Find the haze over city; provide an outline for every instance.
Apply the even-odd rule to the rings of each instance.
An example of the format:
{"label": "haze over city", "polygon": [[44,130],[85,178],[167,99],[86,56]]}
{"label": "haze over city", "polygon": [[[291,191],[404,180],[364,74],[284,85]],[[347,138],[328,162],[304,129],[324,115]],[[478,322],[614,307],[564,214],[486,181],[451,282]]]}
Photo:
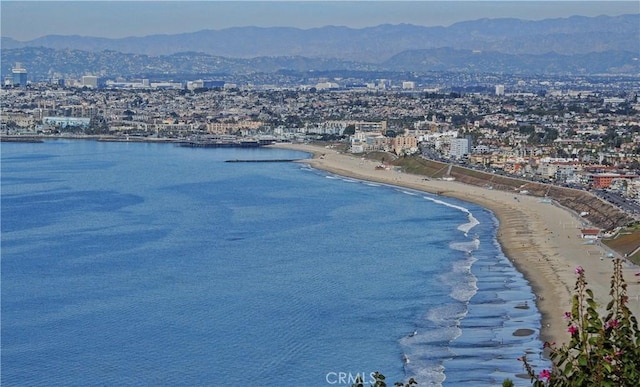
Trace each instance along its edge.
{"label": "haze over city", "polygon": [[447,26],[461,21],[485,18],[517,18],[527,20],[538,20],[550,18],[564,18],[577,15],[590,17],[602,15],[613,16],[640,12],[640,4],[636,1],[570,1],[552,2],[530,1],[330,1],[202,1],[180,2],[132,1],[119,2],[104,1],[1,1],[1,36],[24,41],[48,35],[74,35],[112,38],[193,32],[206,29],[216,30],[234,27],[252,26],[265,27],[284,26],[305,29],[321,27],[329,25],[361,28],[385,24],[399,24],[404,23],[425,26]]}

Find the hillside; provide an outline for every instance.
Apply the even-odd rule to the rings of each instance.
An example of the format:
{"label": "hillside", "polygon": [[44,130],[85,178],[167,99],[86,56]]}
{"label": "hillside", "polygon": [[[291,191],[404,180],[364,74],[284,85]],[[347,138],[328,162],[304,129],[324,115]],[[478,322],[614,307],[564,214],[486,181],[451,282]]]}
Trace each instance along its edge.
{"label": "hillside", "polygon": [[28,70],[30,81],[39,81],[54,78],[78,78],[87,74],[108,78],[126,77],[131,78],[208,78],[216,76],[233,76],[260,73],[278,73],[294,75],[300,78],[317,76],[314,72],[337,72],[335,76],[348,77],[348,72],[407,72],[424,73],[438,71],[470,73],[537,74],[557,75],[626,74],[634,75],[640,73],[640,62],[634,53],[622,51],[569,55],[551,53],[538,55],[524,54],[503,54],[495,52],[474,52],[467,50],[440,49],[408,51],[401,53],[382,63],[378,64],[350,61],[332,58],[285,57],[229,58],[194,52],[188,52],[159,56],[121,53],[113,50],[98,52],[29,47],[16,49],[2,49],[1,63],[2,77],[8,75],[16,62],[22,63]]}
{"label": "hillside", "polygon": [[[624,226],[635,220],[616,207],[585,191],[578,190],[486,173],[453,165],[450,175],[460,182],[483,187],[490,186],[494,189],[517,192],[524,190],[528,191],[530,195],[549,198],[574,211],[578,214],[584,212],[589,213],[584,217],[593,225],[606,230]],[[434,178],[442,178],[447,170],[448,164],[424,159],[417,157],[397,159],[393,164],[404,168],[407,172],[419,174]]]}
{"label": "hillside", "polygon": [[110,50],[126,53],[155,56],[192,51],[217,56],[236,58],[252,58],[264,56],[300,56],[314,58],[335,58],[343,60],[372,63],[381,63],[404,51],[433,49],[446,47],[459,50],[478,50],[512,54],[526,54],[537,55],[553,52],[568,55],[610,51],[640,51],[638,40],[640,33],[639,14],[632,15],[589,17],[576,17],[530,21],[515,19],[483,19],[458,23],[445,27],[428,27],[405,24],[393,25],[388,24],[359,29],[331,26],[319,28],[303,29],[284,27],[242,27],[169,35],[155,35],[114,39],[80,36],[50,35],[21,43],[9,37],[2,37],[2,49],[32,47],[42,47],[60,50],[77,50],[95,52]]}

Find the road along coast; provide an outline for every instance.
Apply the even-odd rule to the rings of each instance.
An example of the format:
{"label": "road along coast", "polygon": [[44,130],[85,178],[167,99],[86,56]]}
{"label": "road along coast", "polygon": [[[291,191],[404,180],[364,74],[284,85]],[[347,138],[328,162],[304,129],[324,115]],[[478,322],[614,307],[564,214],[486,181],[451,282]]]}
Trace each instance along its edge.
{"label": "road along coast", "polygon": [[[610,283],[613,266],[610,256],[612,252],[597,243],[590,244],[582,238],[581,229],[586,226],[584,219],[551,201],[510,191],[504,191],[469,185],[453,181],[425,179],[425,176],[403,173],[392,168],[380,168],[379,162],[362,158],[320,146],[304,144],[282,143],[271,146],[309,152],[315,156],[311,159],[302,161],[315,168],[348,177],[410,188],[474,203],[491,210],[499,220],[498,239],[504,253],[530,283],[536,296],[536,304],[542,316],[541,340],[558,343],[567,343],[570,337],[567,331],[567,323],[564,319],[564,311],[571,311],[571,299],[576,279],[575,269],[579,266],[584,268],[589,287],[593,290],[595,298],[602,310],[609,300]],[[635,274],[640,272],[640,267],[626,261],[623,265],[624,277],[628,285],[629,307],[635,316],[640,316],[640,282]]]}

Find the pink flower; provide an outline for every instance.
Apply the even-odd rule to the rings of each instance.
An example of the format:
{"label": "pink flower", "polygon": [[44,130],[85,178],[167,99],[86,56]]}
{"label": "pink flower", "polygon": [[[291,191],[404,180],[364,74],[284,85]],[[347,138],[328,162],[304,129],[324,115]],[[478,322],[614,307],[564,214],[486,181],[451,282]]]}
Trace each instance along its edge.
{"label": "pink flower", "polygon": [[605,325],[605,329],[617,328],[619,325],[619,321],[615,319],[613,320],[607,321]]}
{"label": "pink flower", "polygon": [[572,316],[571,312],[566,312],[564,313],[564,317],[566,320],[570,320],[572,317]]}
{"label": "pink flower", "polygon": [[605,357],[604,355],[604,359],[607,363],[611,363],[613,359],[612,358],[610,355],[606,355]]}
{"label": "pink flower", "polygon": [[575,273],[579,275],[583,273],[584,273],[584,268],[583,270],[582,266],[578,266],[575,270]]}
{"label": "pink flower", "polygon": [[550,371],[546,369],[545,369],[540,372],[539,378],[543,379],[548,380],[550,379],[551,375]]}
{"label": "pink flower", "polygon": [[573,326],[569,326],[568,331],[571,335],[573,335],[577,333],[578,332],[578,328],[577,327],[572,325]]}

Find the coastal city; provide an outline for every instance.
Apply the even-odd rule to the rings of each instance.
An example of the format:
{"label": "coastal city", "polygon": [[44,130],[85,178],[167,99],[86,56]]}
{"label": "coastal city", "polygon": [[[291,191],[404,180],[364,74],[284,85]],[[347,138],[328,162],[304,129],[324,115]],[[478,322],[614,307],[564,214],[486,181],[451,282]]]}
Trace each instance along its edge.
{"label": "coastal city", "polygon": [[639,2],[341,1],[31,2],[1,1],[0,119],[2,266],[2,357],[0,385],[137,385],[384,386],[640,386],[640,97]]}
{"label": "coastal city", "polygon": [[257,146],[277,142],[340,141],[347,151],[356,154],[385,150],[399,156],[421,155],[429,159],[452,163],[487,172],[592,191],[636,217],[640,212],[640,98],[626,77],[614,82],[576,77],[572,79],[508,79],[509,83],[486,86],[491,79],[484,79],[484,92],[460,92],[451,87],[418,84],[414,81],[343,79],[314,79],[315,83],[296,86],[240,85],[217,80],[196,80],[179,83],[140,81],[104,81],[90,75],[65,86],[60,83],[26,83],[26,71],[17,63],[13,78],[2,87],[1,133],[4,140],[27,138],[31,136],[94,136],[102,139],[137,141],[173,141],[194,146]]}

